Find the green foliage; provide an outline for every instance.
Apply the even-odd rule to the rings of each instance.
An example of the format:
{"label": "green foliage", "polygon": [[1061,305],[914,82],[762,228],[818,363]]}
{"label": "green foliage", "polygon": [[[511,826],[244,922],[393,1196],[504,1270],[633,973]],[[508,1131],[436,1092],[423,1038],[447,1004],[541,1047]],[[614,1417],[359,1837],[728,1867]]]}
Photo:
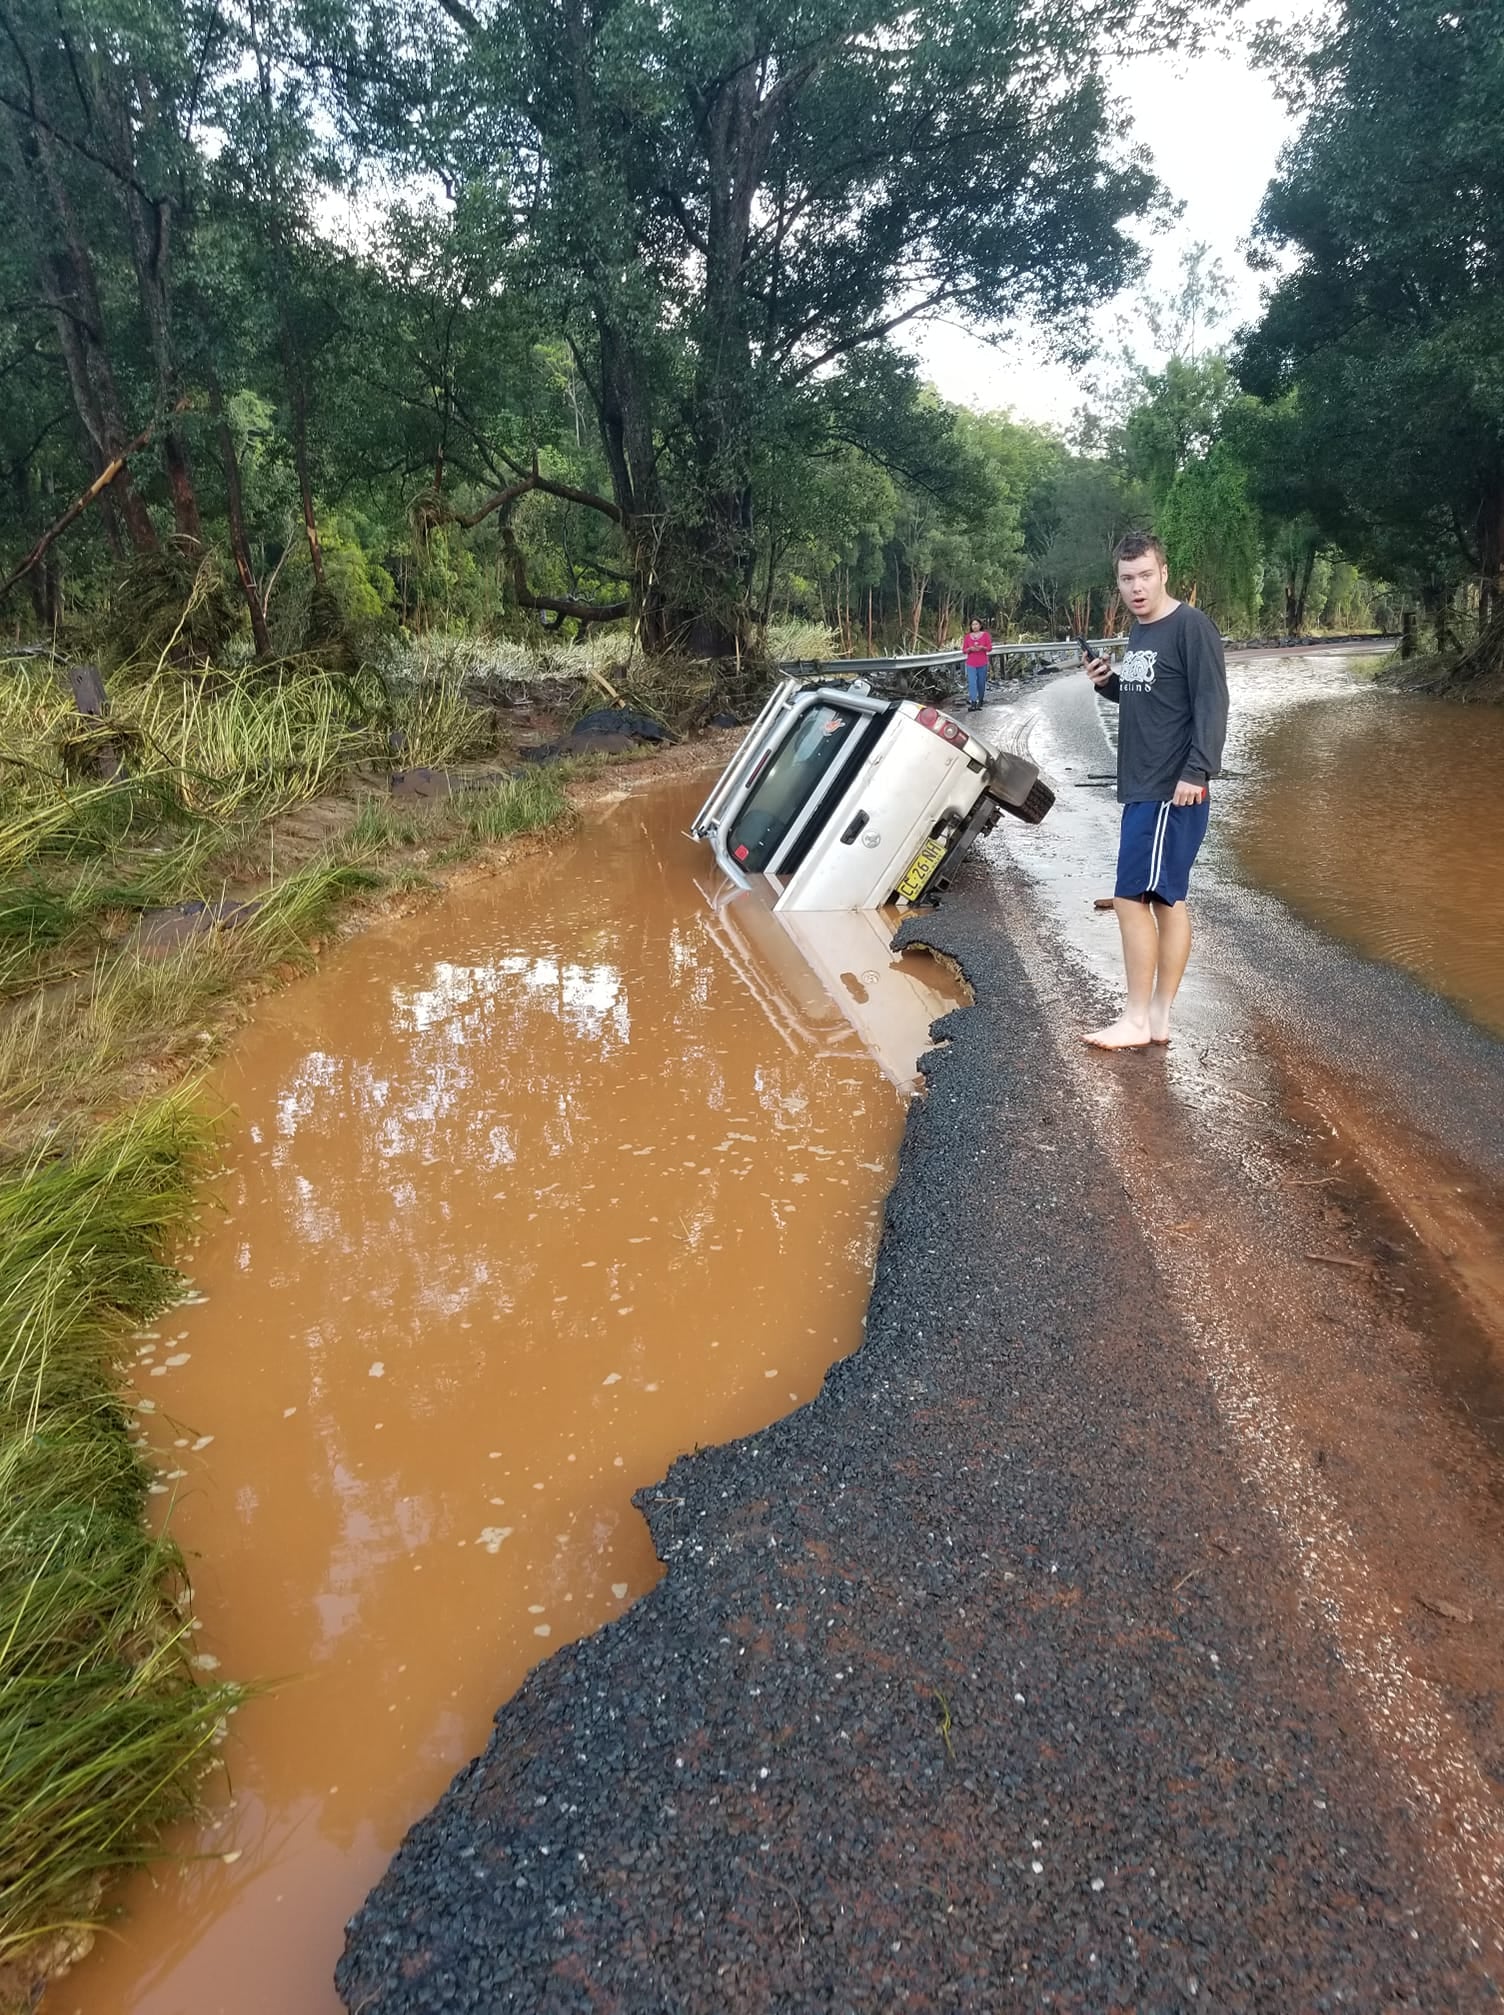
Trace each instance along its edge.
{"label": "green foliage", "polygon": [[[10,300],[81,299],[87,312],[17,331],[22,388],[12,440],[49,438],[59,405],[92,457],[69,463],[60,429],[44,473],[69,488],[156,413],[156,436],[84,531],[69,572],[38,577],[38,617],[55,621],[113,539],[141,566],[199,564],[206,530],[222,554],[218,577],[259,655],[302,646],[386,621],[476,625],[533,608],[582,621],[629,594],[644,643],[698,650],[749,641],[783,561],[814,521],[788,465],[867,445],[848,424],[879,375],[904,371],[886,339],[906,312],[1039,312],[1112,286],[1139,258],[1125,220],[1153,202],[1153,182],[1107,116],[1108,41],[1148,19],[1138,0],[1112,0],[1088,22],[1039,0],[1000,15],[990,0],[927,0],[858,17],[829,0],[798,17],[634,0],[577,19],[537,0],[480,11],[413,0],[340,0],[314,10],[275,1],[226,14],[209,0],[146,15],[98,0],[81,23],[36,13],[0,52],[0,172],[21,227],[4,255]],[[370,170],[397,192],[351,252],[325,243],[318,220]],[[1008,525],[978,507],[979,593],[1007,588]],[[122,659],[156,643],[172,598],[122,602]],[[922,435],[921,401],[877,402],[876,425]],[[332,510],[368,509],[381,535],[350,540],[328,525]],[[486,503],[531,468],[543,480],[522,511]],[[1153,10],[1160,39],[1186,29],[1189,0]],[[184,652],[218,658],[230,632],[220,620]],[[46,486],[11,518],[17,535],[36,529]],[[446,200],[424,198],[411,170],[444,176]],[[875,460],[928,482],[892,443]]]}
{"label": "green foliage", "polygon": [[1504,580],[1504,389],[1498,338],[1504,291],[1504,48],[1496,5],[1440,11],[1411,0],[1347,0],[1319,23],[1308,46],[1294,36],[1267,39],[1265,55],[1282,73],[1305,122],[1267,195],[1260,223],[1264,244],[1292,263],[1242,350],[1242,381],[1281,410],[1290,481],[1323,535],[1382,572],[1443,593],[1470,574],[1491,602]]}
{"label": "green foliage", "polygon": [[1130,474],[1146,486],[1153,507],[1163,507],[1188,466],[1205,458],[1220,438],[1222,421],[1236,390],[1226,358],[1215,352],[1196,361],[1172,354],[1161,372],[1144,374],[1121,433],[1121,455]]}
{"label": "green foliage", "polygon": [[1256,627],[1261,555],[1258,519],[1247,497],[1245,472],[1220,442],[1184,466],[1173,480],[1157,519],[1178,593],[1214,610],[1219,621],[1236,632]]}
{"label": "green foliage", "polygon": [[[155,420],[125,477],[28,579],[34,624],[117,664],[275,659],[313,648],[345,672],[396,628],[540,641],[545,618],[580,626],[629,601],[616,656],[746,649],[784,612],[887,645],[948,638],[973,604],[998,625],[1057,627],[1110,593],[1093,547],[1127,518],[1166,509],[1200,576],[1242,609],[1260,598],[1227,519],[1226,458],[1238,458],[1264,547],[1263,604],[1299,612],[1327,547],[1435,593],[1491,565],[1498,506],[1499,43],[1482,9],[1437,24],[1413,1],[1346,0],[1313,47],[1272,51],[1313,116],[1268,199],[1265,234],[1298,254],[1240,367],[1275,419],[1261,427],[1214,344],[1227,309],[1227,281],[1203,245],[1187,248],[1177,286],[1138,304],[1161,361],[1120,360],[1099,440],[1068,449],[1041,430],[943,407],[892,346],[895,323],[912,312],[979,320],[1033,314],[1070,350],[1081,324],[1059,305],[1108,292],[1139,265],[1140,218],[1159,200],[1107,97],[1110,51],[1152,31],[1157,45],[1190,34],[1214,7],[1110,0],[1087,16],[1040,1],[936,0],[854,16],[829,0],[794,16],[628,0],[577,18],[542,1],[346,0],[225,11],[205,0],[164,12],[71,5],[22,15],[0,56],[0,174],[15,225],[0,251],[7,397],[0,437],[0,539],[19,554],[106,457]],[[331,241],[358,190],[360,230]],[[1226,550],[1207,573],[1211,517]]]}
{"label": "green foliage", "polygon": [[1030,516],[1029,590],[1047,636],[1106,629],[1118,616],[1109,555],[1113,543],[1124,531],[1149,522],[1150,512],[1144,491],[1106,458],[1068,454],[1061,448],[1052,473],[1036,494]]}

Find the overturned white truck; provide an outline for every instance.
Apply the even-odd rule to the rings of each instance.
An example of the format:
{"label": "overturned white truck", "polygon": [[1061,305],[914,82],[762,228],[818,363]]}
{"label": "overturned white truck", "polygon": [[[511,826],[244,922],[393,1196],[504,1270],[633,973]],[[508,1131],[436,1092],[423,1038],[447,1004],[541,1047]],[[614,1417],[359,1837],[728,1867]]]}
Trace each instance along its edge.
{"label": "overturned white truck", "polygon": [[841,911],[907,905],[945,886],[978,836],[989,831],[1004,810],[1028,823],[1039,823],[1054,803],[1054,794],[1028,759],[992,749],[935,706],[876,695],[864,678],[843,682],[830,671],[815,679],[784,678],[776,688],[689,829],[710,844],[721,868],[744,889],[763,876],[779,911]]}

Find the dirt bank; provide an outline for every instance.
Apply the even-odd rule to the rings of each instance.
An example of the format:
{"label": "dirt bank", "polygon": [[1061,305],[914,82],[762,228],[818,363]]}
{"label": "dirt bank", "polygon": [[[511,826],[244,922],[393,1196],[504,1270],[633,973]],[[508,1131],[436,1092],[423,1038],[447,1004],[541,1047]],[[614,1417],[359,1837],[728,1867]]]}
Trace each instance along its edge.
{"label": "dirt bank", "polygon": [[1382,667],[1378,675],[1379,682],[1397,690],[1444,698],[1467,703],[1504,704],[1504,671],[1485,672],[1471,671],[1459,674],[1459,661],[1456,656],[1429,655],[1407,660],[1396,659]]}

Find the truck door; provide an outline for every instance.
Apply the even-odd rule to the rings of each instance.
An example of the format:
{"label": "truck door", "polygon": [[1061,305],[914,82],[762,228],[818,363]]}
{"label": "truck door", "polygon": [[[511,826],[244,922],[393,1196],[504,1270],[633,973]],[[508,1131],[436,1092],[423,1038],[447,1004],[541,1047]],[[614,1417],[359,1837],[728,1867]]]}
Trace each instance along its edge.
{"label": "truck door", "polygon": [[753,876],[772,871],[789,871],[813,844],[874,739],[880,736],[894,705],[859,693],[824,688],[800,695],[784,720],[773,724],[768,744],[744,772],[743,779],[729,792],[718,789],[711,802],[719,814],[714,820],[703,815],[692,830],[711,839],[721,867],[745,887]]}

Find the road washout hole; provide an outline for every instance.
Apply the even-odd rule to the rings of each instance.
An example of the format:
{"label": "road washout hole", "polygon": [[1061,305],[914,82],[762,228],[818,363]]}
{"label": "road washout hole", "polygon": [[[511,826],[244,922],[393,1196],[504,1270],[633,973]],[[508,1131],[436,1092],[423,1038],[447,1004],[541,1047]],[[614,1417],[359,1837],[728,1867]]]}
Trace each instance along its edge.
{"label": "road washout hole", "polygon": [[889,950],[895,917],[804,918],[796,940],[762,904],[717,890],[705,853],[682,836],[705,781],[677,777],[596,805],[578,835],[348,941],[313,976],[263,1004],[214,1081],[229,1106],[225,1172],[188,1268],[199,1296],[139,1342],[134,1384],[195,1580],[204,1669],[286,1680],[240,1715],[229,1750],[234,1804],[181,1846],[199,1859],[134,1883],[120,1929],[55,1990],[48,2006],[85,2015],[331,2015],[343,1926],[403,1834],[485,1739],[492,1714],[542,1657],[620,1614],[661,1572],[632,1492],[661,1479],[677,1455],[759,1429],[814,1396],[830,1366],[859,1346],[885,1197],[929,1024],[970,997],[926,952]]}

